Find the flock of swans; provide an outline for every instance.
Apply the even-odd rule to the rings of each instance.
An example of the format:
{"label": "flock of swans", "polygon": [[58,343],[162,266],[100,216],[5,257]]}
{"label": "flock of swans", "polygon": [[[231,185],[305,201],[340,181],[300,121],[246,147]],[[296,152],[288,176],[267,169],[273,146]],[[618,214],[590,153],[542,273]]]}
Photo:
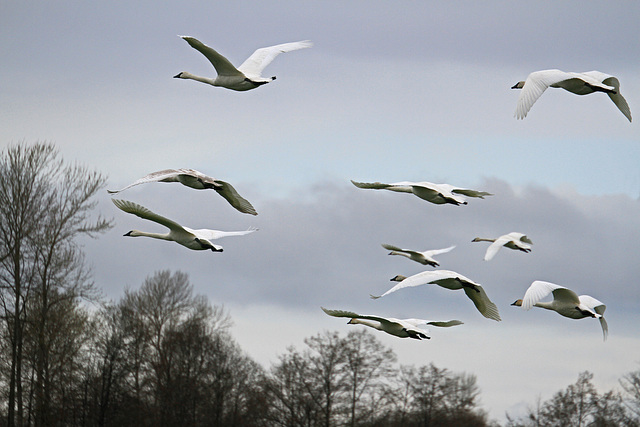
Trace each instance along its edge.
{"label": "flock of swans", "polygon": [[[608,327],[603,315],[606,308],[604,304],[591,296],[583,295],[578,297],[575,292],[564,287],[549,282],[534,281],[522,298],[511,304],[529,310],[534,306],[555,311],[562,316],[574,319],[591,318],[599,319],[605,341],[608,334]],[[498,307],[490,299],[482,286],[459,273],[448,270],[427,270],[408,277],[397,275],[390,280],[398,283],[379,296],[371,295],[371,299],[379,299],[402,289],[431,284],[450,290],[462,290],[473,303],[480,314],[486,318],[497,321],[501,321]],[[326,314],[336,317],[350,317],[349,324],[361,324],[401,338],[429,339],[428,332],[424,325],[443,326],[455,326],[463,323],[458,320],[442,322],[419,319],[401,319],[389,318],[376,315],[362,315],[348,311],[326,309],[321,307]],[[352,182],[356,187],[366,189],[384,189],[400,192],[411,193],[431,203],[460,205],[467,203],[462,196],[483,198],[492,194],[482,191],[458,188],[448,184],[434,184],[426,182],[401,182],[392,184]],[[484,260],[489,262],[502,247],[529,253],[533,242],[525,234],[518,232],[511,232],[496,238],[474,238],[472,242],[491,242],[485,253]],[[439,249],[420,251],[406,249],[383,243],[382,247],[390,251],[388,255],[399,255],[424,265],[438,267],[439,263],[432,256],[450,252],[455,246]],[[540,301],[552,293],[554,299],[550,302]]]}
{"label": "flock of swans", "polygon": [[[212,78],[197,76],[184,71],[177,74],[174,78],[189,79],[236,91],[247,91],[273,81],[276,77],[262,77],[262,72],[278,54],[311,47],[311,41],[292,42],[258,49],[237,68],[226,58],[212,48],[190,36],[179,36],[208,59],[218,75]],[[521,89],[514,117],[524,119],[536,101],[548,87],[561,88],[578,95],[605,92],[630,123],[632,119],[628,104],[620,92],[618,78],[596,71],[577,73],[552,70],[531,72],[525,81],[518,82],[512,89]],[[537,307],[555,311],[562,316],[574,319],[593,318],[599,319],[605,340],[608,333],[607,324],[603,316],[606,306],[595,298],[585,295],[578,296],[574,291],[549,282],[534,281],[522,297],[512,304],[526,310]],[[257,228],[229,232],[206,229],[195,230],[181,225],[138,204],[126,200],[112,199],[115,206],[125,212],[167,227],[170,231],[164,234],[130,230],[125,237],[147,237],[175,242],[193,250],[223,251],[222,247],[210,242],[223,237],[244,235],[257,231]],[[409,277],[398,275],[391,279],[397,284],[379,296],[370,295],[375,300],[405,288],[432,284],[451,290],[463,290],[482,316],[497,321],[501,320],[497,306],[491,301],[481,285],[458,273],[448,270],[427,270]],[[232,185],[191,169],[169,169],[151,173],[118,190],[107,190],[112,195],[137,185],[154,182],[177,182],[194,189],[213,189],[242,214],[258,215],[253,206],[237,192]],[[367,183],[352,181],[353,185],[362,189],[379,189],[412,194],[433,204],[467,205],[467,198],[484,198],[493,194],[487,192],[428,182]],[[434,321],[413,318],[400,319],[371,315],[364,315],[349,311],[321,308],[329,316],[350,318],[348,324],[361,324],[401,338],[429,339],[428,330],[422,326],[450,327],[463,324],[460,320]],[[491,241],[483,260],[490,261],[502,247],[529,253],[533,242],[523,233],[512,232],[493,239],[476,237],[472,242]],[[384,248],[390,251],[389,255],[398,255],[431,267],[438,267],[439,263],[432,257],[452,251],[456,246],[433,250],[419,251],[383,244]],[[551,293],[554,299],[549,302],[541,301]]]}

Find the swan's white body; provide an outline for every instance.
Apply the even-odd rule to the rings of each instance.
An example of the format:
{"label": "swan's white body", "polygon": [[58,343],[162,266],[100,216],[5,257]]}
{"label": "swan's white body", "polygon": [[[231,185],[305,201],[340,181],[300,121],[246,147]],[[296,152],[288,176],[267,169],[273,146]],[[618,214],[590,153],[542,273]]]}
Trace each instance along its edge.
{"label": "swan's white body", "polygon": [[487,248],[484,258],[485,262],[491,260],[502,246],[515,250],[519,250],[526,253],[531,251],[532,242],[525,234],[517,232],[512,232],[501,236],[496,239],[488,239],[476,237],[471,242],[488,241],[493,243]]}
{"label": "swan's white body", "polygon": [[324,312],[329,315],[335,317],[344,317],[352,319],[347,324],[361,324],[387,333],[401,338],[430,339],[427,329],[419,328],[418,325],[430,325],[438,327],[450,327],[463,324],[460,320],[442,321],[431,321],[420,319],[402,319],[390,318],[372,315],[362,315],[352,312],[340,310],[331,310],[321,307]]}
{"label": "swan's white body", "polygon": [[433,267],[439,266],[439,263],[432,257],[439,254],[446,253],[450,251],[455,248],[455,245],[443,249],[429,250],[421,252],[411,250],[407,249],[402,249],[398,247],[391,245],[385,244],[381,244],[384,248],[391,251],[388,255],[397,255],[404,256],[412,260],[425,265],[429,265]]}
{"label": "swan's white body", "polygon": [[263,69],[279,54],[313,46],[310,41],[302,41],[282,44],[258,49],[244,62],[237,68],[227,59],[216,51],[193,37],[185,36],[180,36],[192,47],[204,55],[212,64],[218,75],[214,78],[197,76],[187,72],[182,72],[173,77],[175,78],[190,79],[216,86],[238,91],[247,91],[275,80],[275,76],[267,78],[261,76]]}
{"label": "swan's white body", "polygon": [[518,119],[523,119],[537,100],[548,87],[561,88],[578,95],[584,95],[596,92],[605,92],[630,122],[632,121],[630,109],[625,99],[620,93],[618,78],[598,71],[593,71],[581,73],[567,72],[555,69],[532,72],[525,81],[518,82],[512,89],[522,89],[514,116]]}
{"label": "swan's white body", "polygon": [[[578,296],[575,292],[565,287],[545,281],[534,281],[525,293],[524,297],[514,302],[512,305],[521,307],[526,310],[530,310],[534,306],[554,311],[563,316],[574,319],[591,318],[597,318],[600,322],[603,333],[604,340],[606,340],[608,333],[608,325],[603,315],[606,309],[606,305],[591,296],[585,295]],[[553,300],[549,302],[540,301],[550,294],[553,294]]]}
{"label": "swan's white body", "polygon": [[106,190],[111,194],[115,194],[137,185],[152,182],[178,182],[188,187],[199,190],[206,189],[213,189],[230,203],[236,209],[241,212],[256,215],[258,214],[249,201],[240,196],[233,186],[227,182],[210,177],[196,170],[183,168],[181,169],[168,169],[151,173],[139,179],[119,190]]}
{"label": "swan's white body", "polygon": [[356,187],[364,189],[384,189],[397,192],[411,193],[422,199],[435,204],[455,204],[453,205],[467,204],[464,196],[470,197],[481,198],[492,195],[491,193],[480,191],[456,187],[449,184],[436,184],[424,181],[422,182],[407,182],[407,181],[388,184],[378,182],[370,183],[364,183],[350,180]]}
{"label": "swan's white body", "polygon": [[255,227],[245,231],[234,231],[230,232],[206,229],[198,229],[196,230],[185,227],[171,220],[156,214],[141,205],[128,201],[116,199],[111,199],[117,207],[125,212],[135,215],[141,218],[155,222],[169,228],[169,232],[164,234],[160,233],[153,233],[136,230],[131,230],[123,236],[132,237],[149,237],[164,240],[173,241],[193,250],[211,250],[215,252],[221,252],[224,248],[209,241],[230,236],[236,236],[245,235],[258,230]]}
{"label": "swan's white body", "polygon": [[374,299],[378,299],[403,288],[419,286],[429,284],[435,284],[450,290],[456,290],[463,289],[465,293],[472,301],[478,310],[484,317],[498,321],[501,320],[497,306],[489,299],[482,286],[460,274],[449,270],[436,270],[432,271],[426,271],[407,277],[399,275],[390,280],[400,282],[380,296],[370,296]]}

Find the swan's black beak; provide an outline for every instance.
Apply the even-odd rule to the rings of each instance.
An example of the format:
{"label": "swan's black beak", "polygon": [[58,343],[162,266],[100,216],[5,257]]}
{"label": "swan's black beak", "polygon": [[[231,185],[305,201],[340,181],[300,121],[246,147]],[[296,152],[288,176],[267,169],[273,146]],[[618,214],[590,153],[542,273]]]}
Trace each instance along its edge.
{"label": "swan's black beak", "polygon": [[174,78],[180,78],[182,73],[183,72],[181,72],[176,75],[172,77]]}
{"label": "swan's black beak", "polygon": [[512,89],[519,89],[518,84],[519,83],[515,84],[515,85],[510,88]]}
{"label": "swan's black beak", "polygon": [[122,236],[131,236],[132,231],[130,231],[125,234]]}

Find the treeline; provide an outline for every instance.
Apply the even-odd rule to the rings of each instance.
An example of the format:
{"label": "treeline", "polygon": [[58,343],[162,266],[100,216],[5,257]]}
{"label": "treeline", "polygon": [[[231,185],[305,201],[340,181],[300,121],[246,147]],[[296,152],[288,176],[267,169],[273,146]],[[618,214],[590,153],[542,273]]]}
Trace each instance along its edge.
{"label": "treeline", "polygon": [[[0,156],[0,426],[325,426],[496,426],[479,405],[479,389],[473,374],[451,372],[433,365],[399,366],[395,353],[364,328],[355,328],[343,336],[333,331],[306,338],[303,349],[289,348],[268,368],[256,363],[242,351],[228,331],[232,321],[222,307],[213,305],[203,296],[195,295],[186,273],[163,271],[152,273],[137,290],[127,290],[119,301],[104,303],[85,266],[83,252],[74,241],[81,235],[96,235],[112,227],[108,220],[91,218],[95,194],[104,187],[105,178],[98,173],[64,164],[51,144],[11,145]],[[582,373],[577,382],[545,402],[539,402],[522,418],[508,418],[508,426],[631,426],[640,425],[640,370],[621,379],[622,391],[599,394],[591,383],[591,373]]]}

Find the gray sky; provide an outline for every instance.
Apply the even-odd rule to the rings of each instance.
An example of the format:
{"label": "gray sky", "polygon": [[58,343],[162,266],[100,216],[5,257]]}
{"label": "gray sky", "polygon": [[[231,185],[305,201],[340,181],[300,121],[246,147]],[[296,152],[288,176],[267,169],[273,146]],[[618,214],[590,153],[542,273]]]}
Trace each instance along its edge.
{"label": "gray sky", "polygon": [[[635,122],[630,124],[603,93],[580,97],[555,88],[546,91],[523,121],[513,119],[518,92],[508,89],[532,71],[554,67],[567,71],[599,70],[617,76],[633,115],[640,115],[639,2],[554,2],[239,2],[233,3],[173,2],[161,7],[154,2],[71,2],[42,4],[9,2],[0,3],[0,138],[2,146],[21,141],[52,141],[68,161],[76,161],[109,175],[109,188],[119,188],[148,173],[163,168],[189,167],[230,182],[259,210],[257,218],[237,213],[217,195],[168,184],[145,184],[117,195],[191,227],[230,230],[259,226],[257,234],[217,241],[225,247],[224,254],[202,253],[151,239],[125,239],[121,235],[133,228],[159,232],[162,228],[115,209],[105,191],[100,197],[99,211],[117,221],[113,231],[84,245],[97,282],[111,298],[118,299],[126,287],[135,287],[156,270],[168,268],[188,273],[198,292],[229,309],[235,323],[234,336],[250,355],[266,366],[290,345],[302,346],[302,339],[326,330],[349,331],[346,320],[327,317],[319,306],[391,316],[464,321],[466,325],[448,330],[433,330],[430,342],[402,340],[379,333],[377,337],[396,351],[402,363],[427,364],[477,374],[484,405],[497,420],[574,382],[579,372],[590,369],[602,390],[614,387],[622,374],[638,368],[640,350],[637,242],[640,237],[640,133]],[[500,323],[483,318],[463,294],[432,286],[404,290],[374,302],[368,296],[391,288],[391,276],[414,274],[427,268],[405,259],[387,256],[381,242],[422,250],[457,245],[451,253],[439,255],[442,268],[456,271],[482,284],[503,315]],[[240,93],[171,77],[181,71],[214,76],[207,60],[176,35],[194,35],[238,65],[259,47],[310,38],[315,47],[280,55],[264,72],[279,79],[255,90]],[[538,308],[528,312],[509,306],[535,280],[548,280],[605,301],[611,337],[604,343],[596,320],[573,321]],[[484,200],[471,199],[467,206],[436,206],[409,195],[355,188],[348,180],[392,182],[404,180],[442,182],[495,193]],[[471,242],[474,236],[493,237],[512,231],[524,232],[535,242],[530,255],[502,249],[491,262],[481,260],[488,244]]]}

